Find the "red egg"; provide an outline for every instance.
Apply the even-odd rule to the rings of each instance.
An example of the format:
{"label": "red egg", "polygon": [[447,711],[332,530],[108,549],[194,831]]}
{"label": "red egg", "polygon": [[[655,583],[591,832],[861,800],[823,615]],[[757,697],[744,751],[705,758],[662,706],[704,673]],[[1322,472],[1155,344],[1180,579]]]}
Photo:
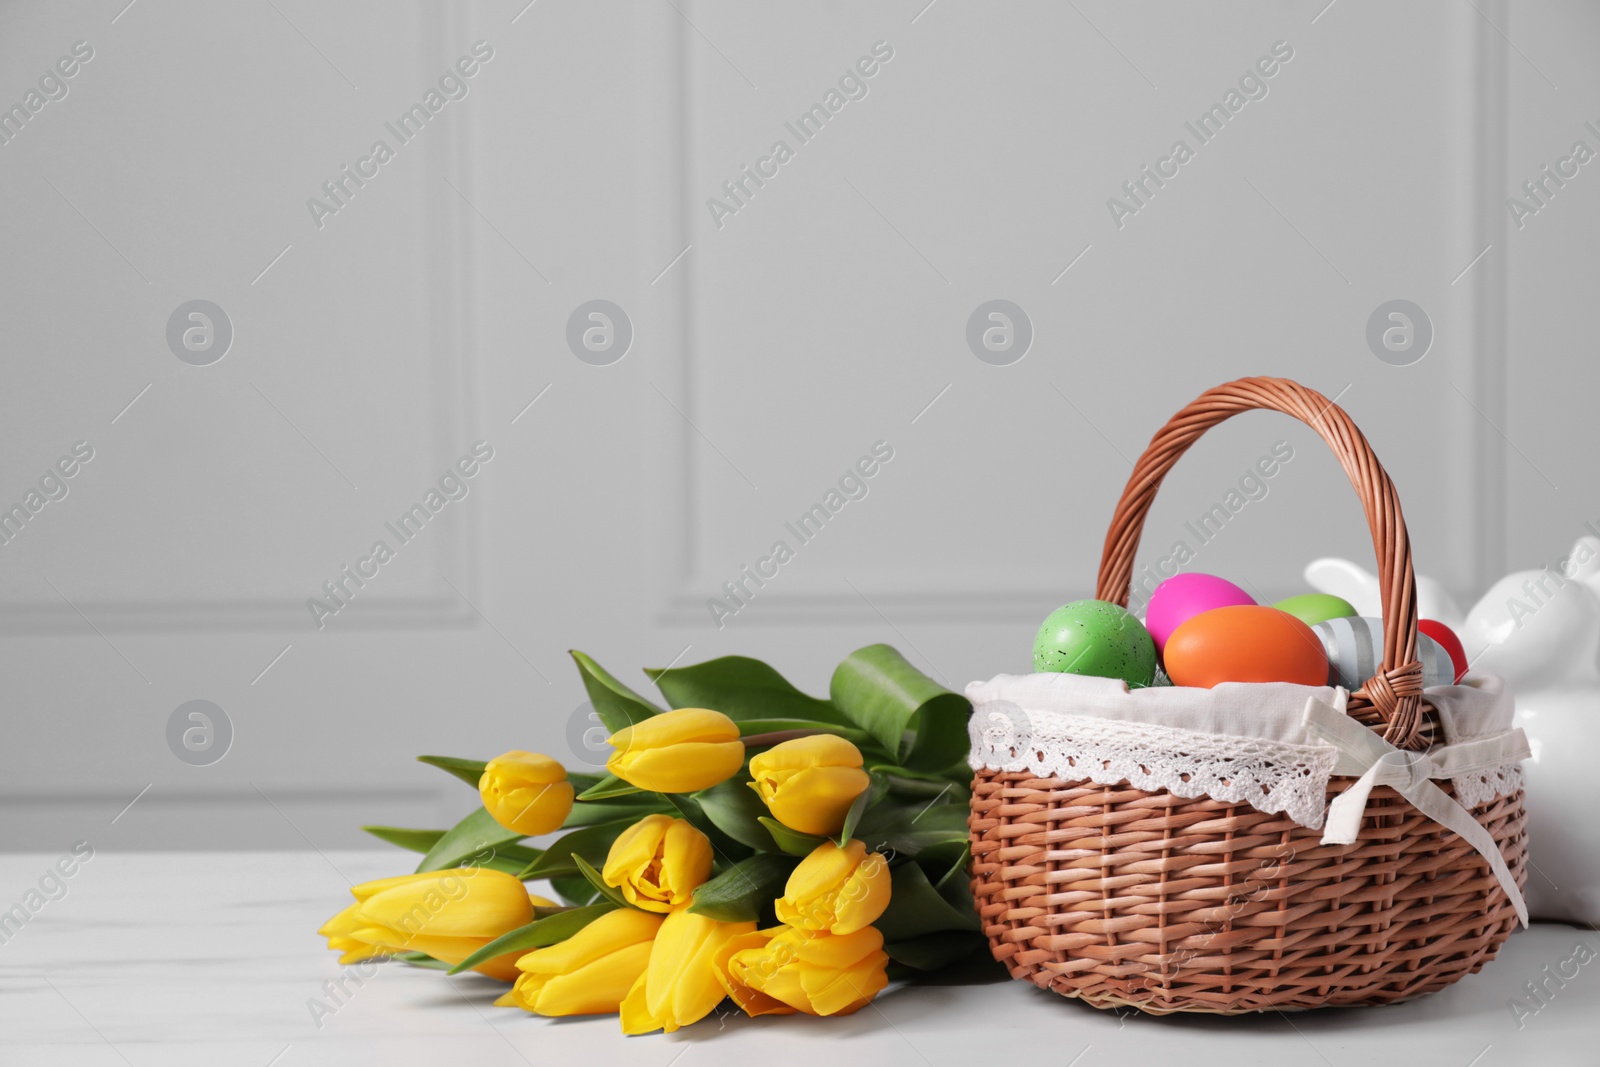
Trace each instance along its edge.
{"label": "red egg", "polygon": [[1321,640],[1305,622],[1277,608],[1254,605],[1221,606],[1194,616],[1175,629],[1167,640],[1164,653],[1166,672],[1175,685],[1208,688],[1227,682],[1288,682],[1319,687],[1328,684],[1328,661]]}
{"label": "red egg", "polygon": [[1464,647],[1458,636],[1445,624],[1436,620],[1425,619],[1418,622],[1418,629],[1444,648],[1449,656],[1454,668],[1454,682],[1458,683],[1469,667]]}

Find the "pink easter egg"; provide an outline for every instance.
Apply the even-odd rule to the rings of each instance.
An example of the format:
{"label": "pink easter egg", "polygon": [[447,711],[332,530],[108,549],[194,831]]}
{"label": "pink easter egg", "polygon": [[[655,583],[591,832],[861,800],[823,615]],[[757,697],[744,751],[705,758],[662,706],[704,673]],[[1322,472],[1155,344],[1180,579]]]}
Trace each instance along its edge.
{"label": "pink easter egg", "polygon": [[1239,587],[1222,578],[1202,573],[1182,573],[1167,579],[1157,587],[1147,603],[1146,626],[1159,653],[1163,651],[1168,637],[1182,624],[1198,614],[1219,607],[1256,604],[1255,599]]}

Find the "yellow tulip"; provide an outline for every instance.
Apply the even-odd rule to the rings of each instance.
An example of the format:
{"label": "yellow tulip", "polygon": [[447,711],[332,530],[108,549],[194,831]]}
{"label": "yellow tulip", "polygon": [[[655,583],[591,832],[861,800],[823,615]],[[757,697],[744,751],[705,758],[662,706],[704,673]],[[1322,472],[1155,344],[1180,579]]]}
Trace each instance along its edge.
{"label": "yellow tulip", "polygon": [[888,906],[891,893],[891,878],[885,857],[875,852],[868,855],[862,841],[851,839],[843,849],[830,841],[815,848],[794,870],[787,881],[784,896],[776,901],[776,916],[781,923],[802,929],[844,935],[855,933],[876,921]]}
{"label": "yellow tulip", "polygon": [[[351,888],[356,901],[324,924],[319,933],[329,939],[329,947],[342,952],[341,964],[372,956],[417,951],[447,963],[457,964],[502,934],[533,921],[534,906],[555,906],[553,901],[529,894],[521,881],[506,873],[484,868],[459,868],[374,880]],[[515,952],[479,964],[474,970],[507,982],[517,977]]]}
{"label": "yellow tulip", "polygon": [[358,915],[360,903],[353,903],[328,920],[318,931],[319,935],[327,938],[329,949],[341,953],[338,962],[342,965],[348,965],[377,956],[385,956],[389,950],[380,945],[372,944],[357,938],[355,933],[367,925]]}
{"label": "yellow tulip", "polygon": [[827,837],[838,833],[853,802],[869,786],[869,775],[862,769],[863,759],[858,749],[850,742],[832,734],[820,734],[788,740],[752,757],[750,763],[751,787],[758,792],[774,817],[785,826],[804,833]]}
{"label": "yellow tulip", "polygon": [[713,961],[714,970],[719,981],[728,995],[749,1017],[796,1014],[797,1009],[732,977],[730,969],[732,959],[741,952],[763,950],[784,927],[783,926],[741,934],[727,940],[719,950]]}
{"label": "yellow tulip", "polygon": [[653,941],[664,919],[629,907],[602,914],[566,941],[525,954],[515,963],[520,973],[512,990],[495,1002],[500,1006],[516,1006],[540,1015],[557,1016],[617,1013],[623,999],[648,965]]}
{"label": "yellow tulip", "polygon": [[714,786],[738,773],[744,762],[744,748],[737,724],[720,712],[705,709],[683,708],[652,716],[613,734],[608,741],[616,750],[606,764],[609,773],[641,789],[665,793],[689,793]]}
{"label": "yellow tulip", "polygon": [[882,949],[882,937],[875,927],[869,926],[846,936],[782,927],[762,946],[746,948],[730,954],[722,982],[737,1002],[756,993],[806,1014],[822,1016],[849,1014],[864,1006],[887,985],[887,955]]}
{"label": "yellow tulip", "polygon": [[691,912],[685,906],[672,911],[664,920],[656,936],[648,965],[620,1004],[621,1025],[625,1034],[642,1034],[657,1030],[674,1031],[707,1016],[726,995],[714,963],[726,941],[756,930],[755,922],[722,923]]}
{"label": "yellow tulip", "polygon": [[501,826],[526,836],[536,836],[554,831],[564,823],[574,804],[574,790],[562,765],[544,754],[511,750],[488,762],[479,782],[480,797],[486,810]]}
{"label": "yellow tulip", "polygon": [[665,913],[690,902],[695,889],[710,876],[712,865],[712,848],[707,836],[684,820],[651,813],[617,836],[609,851],[601,873],[605,884],[619,888],[628,903],[647,911]]}

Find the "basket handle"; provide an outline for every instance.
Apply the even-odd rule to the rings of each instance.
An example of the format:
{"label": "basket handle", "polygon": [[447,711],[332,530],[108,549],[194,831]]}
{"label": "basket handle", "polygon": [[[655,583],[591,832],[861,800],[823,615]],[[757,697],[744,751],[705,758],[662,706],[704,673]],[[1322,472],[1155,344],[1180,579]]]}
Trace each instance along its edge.
{"label": "basket handle", "polygon": [[1417,604],[1409,538],[1396,489],[1363,435],[1345,411],[1317,391],[1288,379],[1253,376],[1210,388],[1172,417],[1152,440],[1135,465],[1117,505],[1105,540],[1095,597],[1124,606],[1128,603],[1134,559],[1147,513],[1167,472],[1206,430],[1241,412],[1263,408],[1289,414],[1314,429],[1333,451],[1362,501],[1376,552],[1383,609],[1383,658],[1378,672],[1350,697],[1350,713],[1372,710],[1384,727],[1383,737],[1398,748],[1426,747],[1421,665],[1417,658]]}

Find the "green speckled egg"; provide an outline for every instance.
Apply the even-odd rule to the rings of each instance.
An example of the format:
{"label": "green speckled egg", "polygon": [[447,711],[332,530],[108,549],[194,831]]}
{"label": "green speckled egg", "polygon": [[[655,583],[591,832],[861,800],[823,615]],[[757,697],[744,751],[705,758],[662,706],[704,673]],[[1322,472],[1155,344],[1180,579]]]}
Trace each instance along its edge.
{"label": "green speckled egg", "polygon": [[1359,613],[1347,600],[1330,594],[1314,593],[1289,597],[1271,606],[1294,616],[1310,626],[1335,618],[1356,617]]}
{"label": "green speckled egg", "polygon": [[1034,643],[1033,662],[1035,671],[1068,673],[1122,679],[1132,688],[1152,685],[1156,671],[1156,650],[1151,636],[1137,618],[1124,608],[1104,601],[1087,599],[1073,602],[1053,611],[1040,627]]}

